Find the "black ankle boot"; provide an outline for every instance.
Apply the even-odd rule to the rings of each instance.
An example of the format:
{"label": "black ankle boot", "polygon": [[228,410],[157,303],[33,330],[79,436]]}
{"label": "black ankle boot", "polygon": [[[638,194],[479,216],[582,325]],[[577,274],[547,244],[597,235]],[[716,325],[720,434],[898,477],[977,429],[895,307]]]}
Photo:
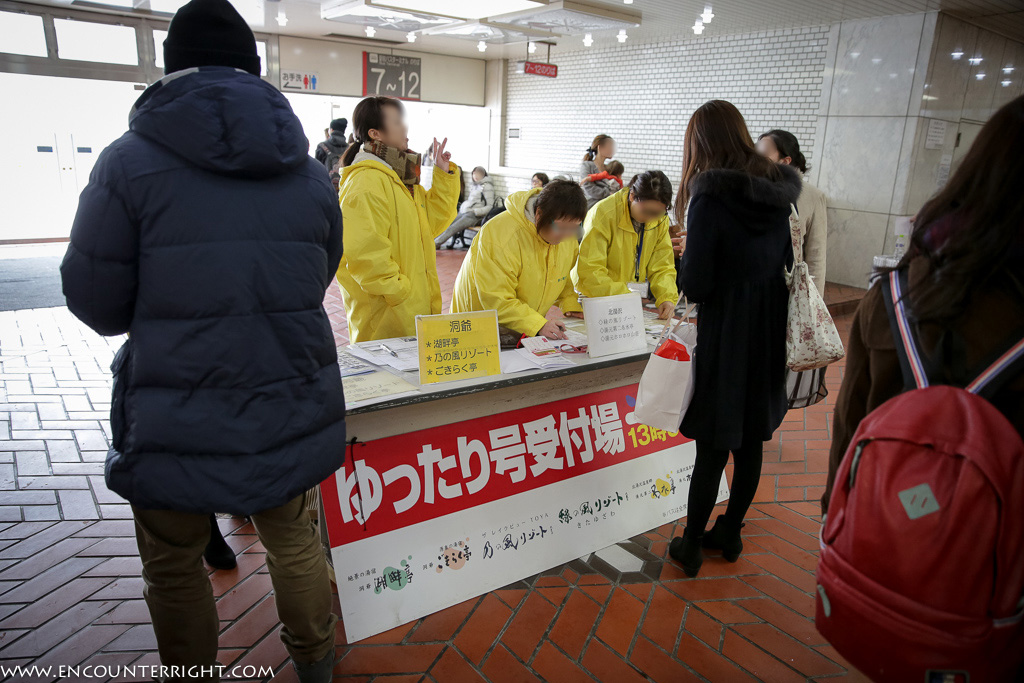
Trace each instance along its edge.
{"label": "black ankle boot", "polygon": [[682,537],[674,537],[669,546],[669,553],[671,557],[681,564],[686,575],[692,578],[697,576],[703,561],[701,546],[703,534],[695,534],[687,526]]}
{"label": "black ankle boot", "polygon": [[735,527],[729,524],[725,519],[724,515],[719,515],[712,529],[703,536],[703,548],[711,550],[721,550],[724,558],[730,562],[736,562],[741,554],[743,547],[740,531],[745,525],[741,524]]}
{"label": "black ankle boot", "polygon": [[229,547],[219,529],[215,515],[211,514],[210,517],[211,531],[209,541],[204,551],[204,557],[209,566],[218,570],[230,570],[236,567],[237,563],[234,551]]}
{"label": "black ankle boot", "polygon": [[330,683],[332,679],[335,654],[333,650],[318,662],[304,664],[293,661],[293,665],[295,669],[300,683]]}

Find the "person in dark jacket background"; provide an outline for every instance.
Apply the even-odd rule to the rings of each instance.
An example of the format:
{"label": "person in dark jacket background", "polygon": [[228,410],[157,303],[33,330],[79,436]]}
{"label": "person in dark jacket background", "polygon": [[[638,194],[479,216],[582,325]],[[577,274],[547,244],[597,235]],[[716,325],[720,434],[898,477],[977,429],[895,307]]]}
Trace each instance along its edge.
{"label": "person in dark jacket background", "polygon": [[[693,397],[680,431],[696,441],[696,462],[690,483],[687,525],[683,535],[670,543],[670,552],[689,576],[696,576],[702,563],[701,547],[722,550],[726,558],[734,562],[741,552],[740,527],[759,484],[763,444],[781,424],[787,409],[785,342],[789,292],[782,273],[792,262],[789,215],[801,189],[801,179],[794,169],[771,162],[756,153],[742,115],[731,103],[714,99],[698,109],[689,122],[684,141],[683,179],[676,205],[678,223],[686,212],[687,244],[682,258],[680,283],[689,301],[699,303]],[[734,456],[734,473],[727,511],[705,536],[705,529],[717,497],[721,478],[731,450]]]}
{"label": "person in dark jacket background", "polygon": [[314,155],[316,160],[322,164],[329,172],[333,172],[334,168],[349,145],[345,133],[349,122],[344,117],[331,121],[328,131],[328,137],[317,145]]}
{"label": "person in dark jacket background", "polygon": [[346,433],[344,401],[333,333],[321,301],[342,256],[342,217],[326,170],[308,155],[308,142],[284,95],[259,78],[260,64],[252,31],[227,0],[192,0],[175,14],[164,47],[167,75],[144,91],[129,117],[129,131],[102,152],[83,191],[61,271],[69,310],[101,335],[130,335],[113,362],[112,443],[106,462],[106,485],[132,504],[149,608],[162,664],[211,667],[216,663],[219,621],[202,553],[210,534],[209,514],[218,511],[250,516],[264,546],[283,629],[280,633],[302,681],[330,681],[334,658],[335,623],[327,569],[320,543],[306,511],[306,492],[342,466]]}

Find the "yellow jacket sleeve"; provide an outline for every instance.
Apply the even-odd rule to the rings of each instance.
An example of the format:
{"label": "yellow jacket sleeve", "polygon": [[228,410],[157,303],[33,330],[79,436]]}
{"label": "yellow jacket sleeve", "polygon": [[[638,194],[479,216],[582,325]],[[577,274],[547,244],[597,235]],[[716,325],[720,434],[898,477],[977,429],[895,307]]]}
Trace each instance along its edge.
{"label": "yellow jacket sleeve", "polygon": [[547,322],[543,314],[536,311],[517,297],[515,273],[519,273],[521,256],[518,248],[513,242],[506,243],[502,236],[490,239],[488,237],[492,231],[482,230],[475,239],[480,241],[478,257],[474,264],[475,268],[477,296],[484,310],[496,309],[499,324],[534,337]]}
{"label": "yellow jacket sleeve", "polygon": [[[582,307],[579,301],[579,297],[573,283],[572,277],[567,277],[565,281],[565,285],[562,292],[559,297],[557,306],[564,312],[582,312]],[[573,262],[578,264],[580,247],[573,241]]]}
{"label": "yellow jacket sleeve", "polygon": [[587,215],[584,223],[585,233],[579,247],[579,254],[577,262],[572,271],[572,281],[580,293],[588,297],[601,297],[629,293],[629,288],[625,283],[617,282],[611,277],[607,263],[611,240],[611,230],[616,229],[609,221],[607,213],[592,209]]}
{"label": "yellow jacket sleeve", "polygon": [[650,283],[651,293],[658,305],[668,301],[677,302],[679,297],[676,282],[676,274],[673,250],[669,233],[669,219],[666,215],[651,234],[656,240],[651,258],[647,266],[647,276]]}
{"label": "yellow jacket sleeve", "polygon": [[342,215],[349,226],[359,226],[359,229],[351,229],[343,231],[344,265],[357,284],[368,294],[384,297],[388,305],[396,306],[410,295],[410,283],[408,278],[401,274],[398,263],[393,258],[392,243],[388,236],[392,222],[396,220],[389,194],[391,190],[384,183],[372,180],[352,189],[344,194],[341,200]]}
{"label": "yellow jacket sleeve", "polygon": [[431,188],[426,192],[426,212],[432,236],[436,238],[448,228],[457,215],[458,201],[460,190],[460,169],[455,163],[449,163],[451,173],[446,173],[435,165],[433,167]]}

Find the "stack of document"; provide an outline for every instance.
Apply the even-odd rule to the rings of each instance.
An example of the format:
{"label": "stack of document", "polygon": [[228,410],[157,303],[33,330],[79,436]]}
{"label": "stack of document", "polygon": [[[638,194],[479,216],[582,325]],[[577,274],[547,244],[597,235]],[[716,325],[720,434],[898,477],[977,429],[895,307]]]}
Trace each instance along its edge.
{"label": "stack of document", "polygon": [[375,370],[368,374],[347,377],[343,379],[346,404],[347,408],[353,408],[378,398],[392,399],[419,393],[417,387],[411,384],[400,377],[384,370]]}
{"label": "stack of document", "polygon": [[572,367],[576,364],[564,354],[560,352],[548,355],[538,355],[526,348],[515,349],[515,353],[519,354],[525,359],[531,362],[537,367],[545,369],[554,369],[568,367]]}
{"label": "stack of document", "polygon": [[418,345],[415,337],[403,337],[351,344],[347,350],[356,357],[378,366],[389,366],[400,371],[415,371],[419,370]]}
{"label": "stack of document", "polygon": [[373,366],[346,352],[338,352],[338,362],[342,377],[350,377],[369,373],[375,370]]}

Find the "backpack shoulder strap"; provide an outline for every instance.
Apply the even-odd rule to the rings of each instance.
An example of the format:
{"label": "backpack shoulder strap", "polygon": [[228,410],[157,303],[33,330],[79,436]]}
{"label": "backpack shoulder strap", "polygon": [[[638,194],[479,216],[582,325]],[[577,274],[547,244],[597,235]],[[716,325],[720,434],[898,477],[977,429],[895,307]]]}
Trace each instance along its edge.
{"label": "backpack shoulder strap", "polygon": [[998,392],[1007,381],[1024,371],[1024,338],[1020,338],[999,356],[969,384],[965,388],[969,391],[989,400]]}
{"label": "backpack shoulder strap", "polygon": [[914,328],[907,317],[905,293],[908,281],[906,269],[892,271],[880,284],[883,288],[883,300],[885,304],[903,376],[905,389],[924,388],[929,386],[929,381]]}

